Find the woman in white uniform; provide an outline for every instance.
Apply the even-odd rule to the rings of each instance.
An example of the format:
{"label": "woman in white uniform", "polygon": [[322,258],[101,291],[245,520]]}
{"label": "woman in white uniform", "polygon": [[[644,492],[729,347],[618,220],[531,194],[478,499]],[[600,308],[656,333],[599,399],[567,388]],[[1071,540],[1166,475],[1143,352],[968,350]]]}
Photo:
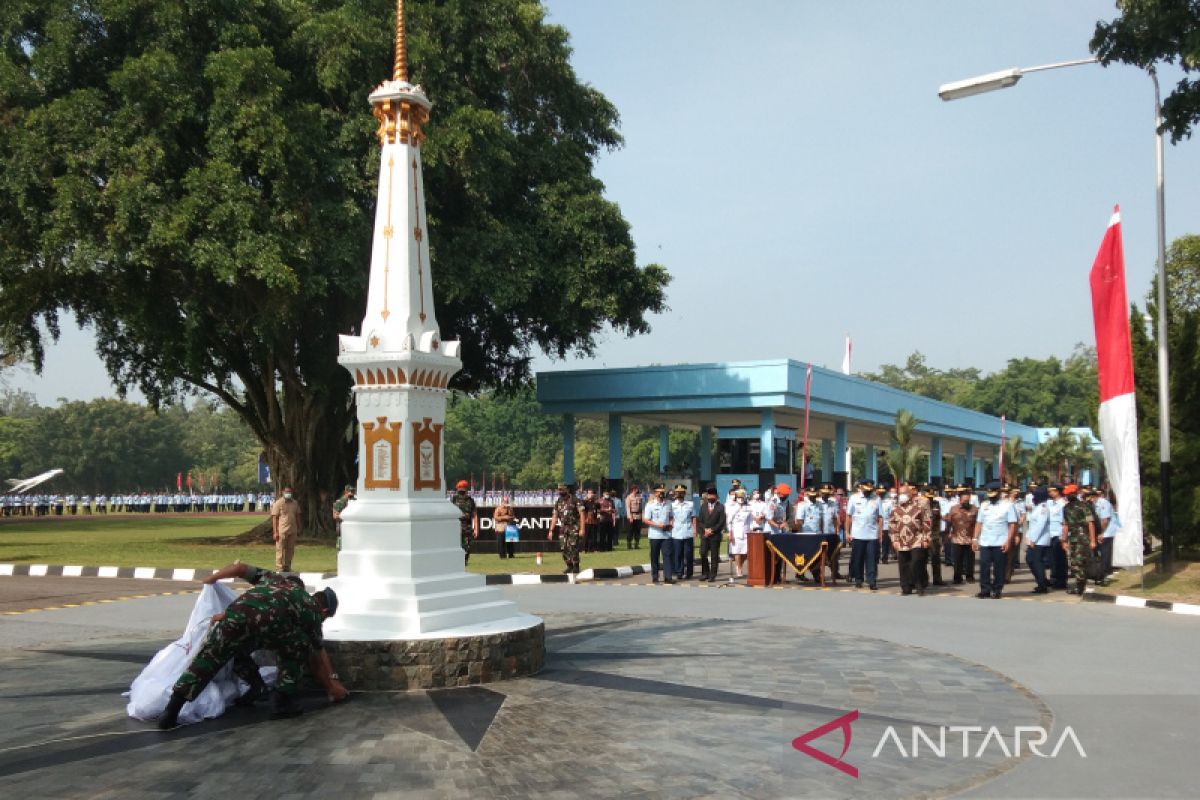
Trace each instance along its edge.
{"label": "woman in white uniform", "polygon": [[744,567],[747,556],[747,535],[751,528],[753,511],[747,503],[745,490],[739,489],[734,494],[734,501],[726,511],[728,528],[728,553],[735,568],[737,577],[742,577],[744,573]]}

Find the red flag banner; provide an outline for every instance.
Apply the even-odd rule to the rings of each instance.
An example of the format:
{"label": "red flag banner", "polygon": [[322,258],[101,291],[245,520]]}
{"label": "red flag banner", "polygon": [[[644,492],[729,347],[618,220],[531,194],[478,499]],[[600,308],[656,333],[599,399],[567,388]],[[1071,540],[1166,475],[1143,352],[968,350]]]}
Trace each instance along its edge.
{"label": "red flag banner", "polygon": [[1143,535],[1135,391],[1119,207],[1116,206],[1089,274],[1095,325],[1099,389],[1099,433],[1103,446],[1109,481],[1116,495],[1117,513],[1110,521],[1110,525],[1119,524],[1113,548],[1113,564],[1120,567],[1140,566],[1143,562]]}
{"label": "red flag banner", "polygon": [[1090,273],[1099,378],[1100,402],[1135,391],[1129,322],[1129,307],[1127,299],[1119,207],[1116,207]]}
{"label": "red flag banner", "polygon": [[999,467],[999,478],[1003,483],[1005,479],[1004,472],[1005,442],[1005,430],[1006,416],[1002,414],[1000,418],[1000,423],[1001,427],[1000,434]]}

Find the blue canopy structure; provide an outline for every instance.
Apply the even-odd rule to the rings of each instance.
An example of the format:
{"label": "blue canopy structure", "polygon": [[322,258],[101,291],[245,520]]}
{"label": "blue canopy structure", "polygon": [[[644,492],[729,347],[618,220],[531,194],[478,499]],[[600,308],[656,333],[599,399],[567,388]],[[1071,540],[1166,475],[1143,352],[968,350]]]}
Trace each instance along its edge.
{"label": "blue canopy structure", "polygon": [[[779,443],[798,440],[804,427],[806,364],[787,359],[725,363],[660,365],[642,367],[538,372],[537,397],[543,411],[564,416],[564,481],[574,483],[574,426],[577,418],[607,419],[609,432],[608,480],[621,480],[621,425],[628,423],[660,426],[663,434],[671,427],[700,430],[700,478],[703,483],[716,480],[711,457],[714,432],[717,439],[757,440],[757,468],[747,471],[760,483],[787,480],[791,464],[776,463],[789,449]],[[942,458],[955,457],[955,483],[985,480],[988,462],[997,461],[1002,438],[1002,419],[824,368],[813,366],[809,406],[809,441],[822,443],[822,478],[842,485],[848,476],[847,446],[866,447],[866,478],[875,479],[877,449],[888,449],[897,411],[907,409],[919,419],[913,441],[930,455],[929,480],[942,483]],[[1021,438],[1023,448],[1032,449],[1039,440],[1039,429],[1010,421],[1004,424],[1004,439]],[[721,475],[742,474],[725,464]]]}

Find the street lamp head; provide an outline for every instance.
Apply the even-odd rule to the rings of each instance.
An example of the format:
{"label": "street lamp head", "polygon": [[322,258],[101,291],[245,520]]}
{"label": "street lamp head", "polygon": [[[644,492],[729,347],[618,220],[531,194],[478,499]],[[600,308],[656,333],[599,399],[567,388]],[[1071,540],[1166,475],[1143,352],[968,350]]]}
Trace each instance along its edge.
{"label": "street lamp head", "polygon": [[987,92],[1011,87],[1019,81],[1024,71],[1018,68],[1014,68],[945,84],[939,87],[938,94],[942,100],[949,101]]}

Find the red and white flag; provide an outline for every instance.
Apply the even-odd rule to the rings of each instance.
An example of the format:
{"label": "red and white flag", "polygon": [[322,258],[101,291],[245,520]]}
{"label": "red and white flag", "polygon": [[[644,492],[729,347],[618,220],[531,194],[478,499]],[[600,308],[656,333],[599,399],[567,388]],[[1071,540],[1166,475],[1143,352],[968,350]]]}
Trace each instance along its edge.
{"label": "red and white flag", "polygon": [[850,375],[851,371],[852,342],[850,337],[848,334],[845,338],[845,348],[841,371],[844,374]]}
{"label": "red and white flag", "polygon": [[1005,447],[1005,431],[1006,415],[1002,414],[1000,418],[1000,438],[999,463],[999,478],[1003,483],[1005,479],[1004,467]]}
{"label": "red and white flag", "polygon": [[1099,381],[1099,433],[1103,446],[1108,477],[1116,495],[1120,524],[1114,545],[1113,564],[1121,567],[1140,566],[1143,562],[1143,529],[1134,378],[1119,206],[1114,211],[1089,275],[1093,306]]}

